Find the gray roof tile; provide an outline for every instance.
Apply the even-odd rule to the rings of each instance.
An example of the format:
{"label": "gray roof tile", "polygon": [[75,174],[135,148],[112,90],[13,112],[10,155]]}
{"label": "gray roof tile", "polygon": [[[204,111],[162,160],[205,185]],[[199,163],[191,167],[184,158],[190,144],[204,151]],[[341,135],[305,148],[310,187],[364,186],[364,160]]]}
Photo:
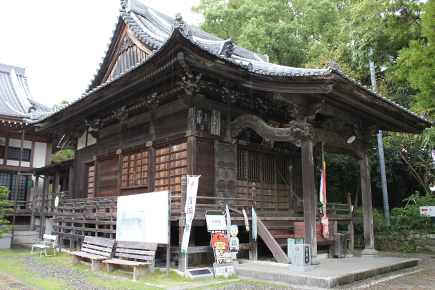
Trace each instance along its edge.
{"label": "gray roof tile", "polygon": [[3,116],[36,119],[52,111],[50,108],[34,100],[30,93],[27,80],[25,73],[25,68],[23,68],[2,64],[0,64],[0,99],[2,106],[0,106],[0,115]]}

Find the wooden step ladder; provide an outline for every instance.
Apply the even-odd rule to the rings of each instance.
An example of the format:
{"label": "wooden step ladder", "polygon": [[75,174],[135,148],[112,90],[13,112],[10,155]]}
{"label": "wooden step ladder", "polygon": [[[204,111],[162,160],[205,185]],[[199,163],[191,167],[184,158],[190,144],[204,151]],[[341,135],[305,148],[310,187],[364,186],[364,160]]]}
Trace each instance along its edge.
{"label": "wooden step ladder", "polygon": [[[261,237],[272,253],[275,259],[280,263],[289,264],[290,260],[287,255],[282,248],[287,246],[287,237],[290,238],[295,236],[289,233],[287,234],[280,233],[276,234],[275,237],[271,234],[269,230],[260,219],[257,217],[258,222],[257,223],[258,231],[258,235]],[[270,229],[279,230],[290,231],[290,227],[284,226],[269,226]],[[285,246],[283,242],[282,242],[285,238]],[[277,240],[281,242],[279,244]]]}

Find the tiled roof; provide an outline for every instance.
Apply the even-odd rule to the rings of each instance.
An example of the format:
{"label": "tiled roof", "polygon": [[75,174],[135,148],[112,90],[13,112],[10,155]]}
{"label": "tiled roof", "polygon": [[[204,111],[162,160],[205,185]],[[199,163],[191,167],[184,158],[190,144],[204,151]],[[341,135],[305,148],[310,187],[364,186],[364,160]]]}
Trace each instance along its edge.
{"label": "tiled roof", "polygon": [[0,116],[24,118],[34,120],[46,115],[52,111],[50,108],[34,100],[30,92],[28,85],[25,68],[17,67],[4,64],[0,64],[0,101],[2,105],[0,108]]}
{"label": "tiled roof", "polygon": [[[427,124],[432,124],[430,122],[407,109],[380,95],[347,76],[338,68],[331,63],[327,69],[316,69],[298,68],[273,64],[269,62],[268,56],[255,53],[239,46],[233,44],[234,38],[232,41],[228,40],[223,40],[215,36],[187,24],[183,22],[184,28],[189,34],[181,33],[195,45],[224,60],[238,65],[254,74],[272,76],[291,77],[291,78],[327,75],[334,73],[353,83],[373,96],[378,99],[389,104]],[[121,0],[120,18],[136,36],[140,40],[145,44],[154,49],[153,53],[150,57],[138,64],[130,68],[116,77],[108,80],[102,84],[89,90],[78,99],[66,106],[65,108],[73,105],[139,67],[146,65],[160,49],[162,49],[175,32],[174,23],[179,20],[168,16],[149,7],[135,0]],[[230,43],[233,45],[229,56],[222,53],[223,48]],[[38,121],[48,118],[47,116]],[[89,89],[94,81],[92,80]],[[98,69],[97,73],[94,77],[98,76]]]}

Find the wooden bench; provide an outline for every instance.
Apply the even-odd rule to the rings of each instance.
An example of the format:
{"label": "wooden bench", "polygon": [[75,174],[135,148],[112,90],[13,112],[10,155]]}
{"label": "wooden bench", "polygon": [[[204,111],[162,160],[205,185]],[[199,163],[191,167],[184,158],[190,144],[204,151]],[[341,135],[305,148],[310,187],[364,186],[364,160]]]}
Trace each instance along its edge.
{"label": "wooden bench", "polygon": [[112,258],[114,244],[116,240],[110,239],[87,236],[85,236],[83,243],[81,247],[81,251],[71,252],[71,255],[73,255],[73,265],[75,265],[83,259],[89,259],[92,261],[91,270],[94,271],[100,271],[103,267],[102,261]]}
{"label": "wooden bench", "polygon": [[[41,258],[43,251],[45,254],[45,256],[51,256],[56,255],[56,242],[57,236],[53,235],[44,234],[43,237],[43,243],[41,244],[34,244],[32,245],[31,254],[35,253],[34,252],[34,248],[36,248],[40,249],[40,256]],[[48,255],[47,253],[47,249],[53,249],[53,255]]]}
{"label": "wooden bench", "polygon": [[[333,248],[334,239],[333,238],[332,228],[330,226],[329,228],[330,236],[329,234],[329,239],[325,239],[322,234],[322,230],[323,228],[321,222],[316,222],[316,234],[317,246],[327,246],[328,248],[329,258],[331,259],[334,257]],[[295,238],[298,239],[304,239],[305,237],[305,227],[304,222],[294,222],[294,230]],[[331,225],[331,223],[328,224]]]}
{"label": "wooden bench", "polygon": [[133,281],[137,281],[140,276],[146,273],[154,273],[154,265],[155,255],[158,245],[153,243],[136,242],[126,241],[118,241],[116,247],[115,254],[115,258],[108,260],[103,261],[103,263],[106,263],[108,272],[110,273],[112,269],[112,265],[116,265],[127,266],[133,267]]}

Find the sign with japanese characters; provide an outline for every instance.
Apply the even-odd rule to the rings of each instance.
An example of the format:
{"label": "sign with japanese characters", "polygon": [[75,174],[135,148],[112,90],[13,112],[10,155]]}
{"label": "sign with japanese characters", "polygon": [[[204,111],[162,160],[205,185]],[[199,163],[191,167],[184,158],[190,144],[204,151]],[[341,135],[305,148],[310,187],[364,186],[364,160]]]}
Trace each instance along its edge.
{"label": "sign with japanese characters", "polygon": [[435,206],[420,206],[420,215],[423,215],[431,217],[435,217]]}
{"label": "sign with japanese characters", "polygon": [[196,201],[198,186],[199,179],[200,175],[195,176],[187,176],[187,183],[186,204],[185,206],[186,220],[181,249],[182,254],[186,254],[190,237],[191,228],[195,213]]}
{"label": "sign with japanese characters", "polygon": [[225,215],[221,214],[223,215],[206,215],[206,219],[207,227],[208,231],[226,231],[227,229],[226,220]]}

